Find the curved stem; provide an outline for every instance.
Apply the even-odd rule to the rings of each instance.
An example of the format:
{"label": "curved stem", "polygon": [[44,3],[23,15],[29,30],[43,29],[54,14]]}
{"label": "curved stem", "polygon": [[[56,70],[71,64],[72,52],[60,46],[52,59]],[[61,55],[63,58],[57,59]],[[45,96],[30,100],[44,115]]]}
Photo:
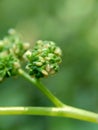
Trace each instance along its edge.
{"label": "curved stem", "polygon": [[47,107],[0,107],[0,115],[37,115],[50,116],[65,117],[66,117],[82,120],[92,122],[98,123],[98,114],[91,112],[80,109],[79,109],[72,107],[68,107],[68,106],[64,108]]}
{"label": "curved stem", "polygon": [[53,103],[54,104],[58,107],[62,107],[66,105],[64,104],[51,93],[39,80],[35,78],[33,78],[26,73],[26,72],[21,69],[19,69],[18,72],[19,74],[32,83],[36,85],[35,86],[41,90]]}
{"label": "curved stem", "polygon": [[58,108],[52,107],[20,107],[4,108],[0,108],[0,114],[4,114],[4,115],[8,114],[8,115],[12,114],[13,116],[13,114],[18,115],[16,114],[23,115],[39,115],[52,116],[56,116],[67,117],[71,118],[78,119],[91,122],[95,122],[98,123],[98,114],[84,110],[72,107],[65,104],[64,104],[49,91],[40,81],[35,78],[30,77],[28,74],[21,69],[20,70],[19,68],[18,73],[33,84],[38,88],[51,100]]}

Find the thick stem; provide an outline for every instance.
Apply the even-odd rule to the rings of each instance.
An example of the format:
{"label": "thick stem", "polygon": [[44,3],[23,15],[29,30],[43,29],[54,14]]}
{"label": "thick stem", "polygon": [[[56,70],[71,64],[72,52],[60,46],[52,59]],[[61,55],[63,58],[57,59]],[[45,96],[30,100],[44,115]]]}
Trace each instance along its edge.
{"label": "thick stem", "polygon": [[73,118],[76,119],[83,120],[85,121],[98,123],[98,114],[91,112],[80,109],[74,108],[75,107],[66,106],[65,108],[61,108],[49,107],[0,107],[0,115],[35,115],[50,116],[65,117]]}
{"label": "thick stem", "polygon": [[58,107],[61,107],[66,106],[58,99],[45,87],[38,79],[30,77],[28,74],[21,69],[20,69],[18,70],[19,74],[32,83],[36,85],[35,86],[41,90],[53,103],[54,104]]}

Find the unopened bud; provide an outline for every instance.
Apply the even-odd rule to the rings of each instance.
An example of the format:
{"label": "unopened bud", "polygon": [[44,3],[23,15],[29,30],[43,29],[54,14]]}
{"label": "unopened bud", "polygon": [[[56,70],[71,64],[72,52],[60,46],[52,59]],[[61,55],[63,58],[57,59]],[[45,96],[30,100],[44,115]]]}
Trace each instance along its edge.
{"label": "unopened bud", "polygon": [[38,66],[42,66],[42,62],[36,62],[34,63]]}
{"label": "unopened bud", "polygon": [[31,51],[28,50],[28,51],[24,53],[23,58],[26,60],[28,60],[28,56],[29,57],[32,55]]}
{"label": "unopened bud", "polygon": [[20,64],[18,62],[14,62],[14,67],[17,68],[15,69],[20,68]]}
{"label": "unopened bud", "polygon": [[43,76],[48,76],[48,72],[45,70],[40,71],[43,72],[41,73],[45,75]]}
{"label": "unopened bud", "polygon": [[23,47],[25,50],[29,49],[30,45],[29,43],[25,43],[24,42]]}
{"label": "unopened bud", "polygon": [[58,47],[57,47],[54,52],[56,54],[60,56],[62,55],[61,49]]}

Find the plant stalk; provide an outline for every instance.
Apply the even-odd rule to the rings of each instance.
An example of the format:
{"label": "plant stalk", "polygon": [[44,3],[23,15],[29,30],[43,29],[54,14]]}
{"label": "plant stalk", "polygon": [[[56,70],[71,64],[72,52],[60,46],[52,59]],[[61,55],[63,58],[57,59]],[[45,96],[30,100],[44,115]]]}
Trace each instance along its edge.
{"label": "plant stalk", "polygon": [[54,104],[58,107],[63,107],[66,105],[64,104],[51,93],[40,81],[41,80],[39,80],[35,78],[33,78],[26,73],[26,72],[21,69],[19,69],[18,72],[20,75],[29,81],[36,86],[36,87],[42,91],[42,93],[44,93],[53,103]]}
{"label": "plant stalk", "polygon": [[35,115],[52,116],[57,116],[66,117],[82,120],[90,122],[93,122],[98,123],[98,114],[93,112],[91,112],[84,110],[69,106],[63,103],[50,92],[40,81],[35,78],[30,77],[24,70],[20,69],[19,68],[18,72],[20,75],[29,81],[42,91],[52,102],[56,107],[4,107],[6,108],[2,107],[0,109],[0,115],[7,115],[5,114],[10,115]]}
{"label": "plant stalk", "polygon": [[98,123],[98,114],[91,112],[80,109],[79,109],[72,107],[68,106],[64,108],[48,107],[0,107],[0,115],[36,115],[40,116],[38,115],[45,116],[52,116],[61,117],[65,117],[77,119],[90,122]]}

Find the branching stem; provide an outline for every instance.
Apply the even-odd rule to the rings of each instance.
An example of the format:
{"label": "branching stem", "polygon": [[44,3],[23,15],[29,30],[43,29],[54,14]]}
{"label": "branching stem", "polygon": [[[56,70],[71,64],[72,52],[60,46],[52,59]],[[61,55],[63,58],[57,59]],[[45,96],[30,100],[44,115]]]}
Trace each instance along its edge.
{"label": "branching stem", "polygon": [[[26,72],[21,69],[18,70],[19,74],[29,81],[42,91],[52,102],[56,107],[16,107],[8,108],[8,111],[7,108],[3,109],[4,108],[0,108],[0,114],[13,114],[11,115],[15,114],[18,115],[16,114],[23,115],[36,115],[53,116],[57,116],[66,117],[82,120],[92,122],[98,123],[98,114],[96,113],[91,112],[84,110],[72,107],[67,105],[63,103],[48,90],[40,81],[35,78],[30,77]],[[57,107],[59,108],[56,108]]]}

